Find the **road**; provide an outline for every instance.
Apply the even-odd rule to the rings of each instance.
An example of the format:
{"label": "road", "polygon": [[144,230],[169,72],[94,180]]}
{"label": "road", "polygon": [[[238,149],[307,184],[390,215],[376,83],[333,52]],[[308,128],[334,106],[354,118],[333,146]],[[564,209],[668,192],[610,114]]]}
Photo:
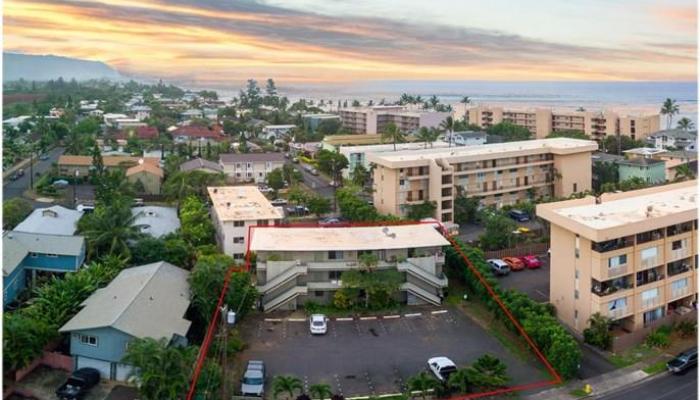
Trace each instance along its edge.
{"label": "road", "polygon": [[[14,181],[7,179],[4,180],[3,185],[3,197],[5,200],[17,197],[21,197],[23,192],[29,188],[30,182],[30,168],[26,167],[24,176]],[[53,163],[57,162],[59,157],[64,152],[64,148],[58,146],[46,154],[50,157],[46,160],[38,160],[33,167],[33,173],[43,174],[48,171]],[[35,184],[38,178],[36,175],[34,180]]]}
{"label": "road", "polygon": [[303,168],[304,164],[300,163],[298,164],[292,164],[297,170],[301,172],[305,184],[310,188],[320,195],[326,198],[333,199],[334,195],[334,188],[330,184],[328,180],[319,175],[317,176],[313,175],[308,172]]}
{"label": "road", "polygon": [[698,393],[697,387],[698,381],[697,374],[697,370],[692,370],[684,375],[679,376],[667,374],[662,377],[653,379],[639,385],[625,388],[615,393],[597,398],[603,400],[624,400],[628,399],[641,400],[686,400],[697,399]]}

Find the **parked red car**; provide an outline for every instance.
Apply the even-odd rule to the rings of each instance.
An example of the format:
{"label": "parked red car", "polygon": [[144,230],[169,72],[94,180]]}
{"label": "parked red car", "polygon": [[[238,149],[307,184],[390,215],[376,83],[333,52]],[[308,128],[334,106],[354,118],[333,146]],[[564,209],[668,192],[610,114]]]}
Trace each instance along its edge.
{"label": "parked red car", "polygon": [[524,263],[517,257],[504,257],[503,260],[506,264],[508,264],[511,270],[514,271],[519,271],[524,269],[525,267]]}
{"label": "parked red car", "polygon": [[528,255],[520,257],[520,259],[524,265],[526,267],[529,269],[533,269],[540,268],[542,264],[538,257],[534,255]]}

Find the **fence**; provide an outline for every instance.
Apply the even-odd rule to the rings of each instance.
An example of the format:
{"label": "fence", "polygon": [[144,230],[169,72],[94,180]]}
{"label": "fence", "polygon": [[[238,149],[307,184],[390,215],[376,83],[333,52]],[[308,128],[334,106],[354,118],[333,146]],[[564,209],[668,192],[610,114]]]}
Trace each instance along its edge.
{"label": "fence", "polygon": [[14,371],[14,377],[15,381],[20,381],[29,374],[37,367],[40,365],[44,365],[56,369],[62,369],[68,372],[73,372],[74,362],[73,357],[56,352],[48,351],[44,351],[42,357],[35,359],[31,364],[24,368]]}
{"label": "fence", "polygon": [[492,258],[515,257],[520,256],[531,254],[539,255],[540,254],[545,254],[549,248],[549,243],[535,243],[533,244],[529,244],[512,248],[493,251],[488,251],[484,252],[485,258],[489,259]]}
{"label": "fence", "polygon": [[620,336],[613,336],[612,352],[617,353],[628,349],[642,342],[650,332],[664,325],[671,325],[684,320],[697,320],[697,311],[694,310],[681,315],[672,312],[657,320],[653,323],[645,327],[636,330],[632,332],[626,333]]}

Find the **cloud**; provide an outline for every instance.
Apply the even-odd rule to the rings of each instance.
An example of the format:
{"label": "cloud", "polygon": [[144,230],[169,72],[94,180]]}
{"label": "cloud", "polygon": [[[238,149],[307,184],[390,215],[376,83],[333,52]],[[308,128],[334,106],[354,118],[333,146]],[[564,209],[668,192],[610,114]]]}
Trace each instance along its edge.
{"label": "cloud", "polygon": [[[574,45],[524,37],[499,31],[453,27],[427,22],[421,24],[383,18],[329,16],[248,1],[180,0],[161,1],[115,0],[87,1],[55,0],[8,0],[5,4],[5,32],[13,41],[5,41],[8,48],[19,49],[24,46],[34,48],[58,36],[67,38],[59,48],[69,54],[94,52],[96,58],[112,60],[121,68],[149,75],[192,77],[200,80],[208,73],[229,73],[237,78],[255,72],[305,79],[439,77],[442,73],[446,78],[499,75],[517,79],[579,76],[585,79],[613,76],[636,80],[648,75],[654,65],[663,75],[664,65],[683,66],[687,77],[695,74],[694,54],[668,46],[645,46],[621,48]],[[211,81],[219,81],[223,78],[210,76]],[[166,65],[173,60],[182,64]],[[109,55],[110,48],[117,54]]]}

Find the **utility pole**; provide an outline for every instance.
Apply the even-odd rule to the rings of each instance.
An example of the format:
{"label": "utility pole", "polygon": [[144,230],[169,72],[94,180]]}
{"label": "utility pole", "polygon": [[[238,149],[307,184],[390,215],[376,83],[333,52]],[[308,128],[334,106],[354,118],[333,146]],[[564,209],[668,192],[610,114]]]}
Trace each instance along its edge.
{"label": "utility pole", "polygon": [[29,173],[30,185],[29,189],[32,190],[33,188],[33,164],[34,160],[33,159],[34,151],[32,148],[30,151],[30,162],[29,169],[30,169]]}
{"label": "utility pole", "polygon": [[222,314],[220,320],[221,326],[222,344],[223,347],[221,364],[222,368],[221,397],[222,400],[227,399],[227,352],[228,330],[228,307],[223,305],[222,310]]}

